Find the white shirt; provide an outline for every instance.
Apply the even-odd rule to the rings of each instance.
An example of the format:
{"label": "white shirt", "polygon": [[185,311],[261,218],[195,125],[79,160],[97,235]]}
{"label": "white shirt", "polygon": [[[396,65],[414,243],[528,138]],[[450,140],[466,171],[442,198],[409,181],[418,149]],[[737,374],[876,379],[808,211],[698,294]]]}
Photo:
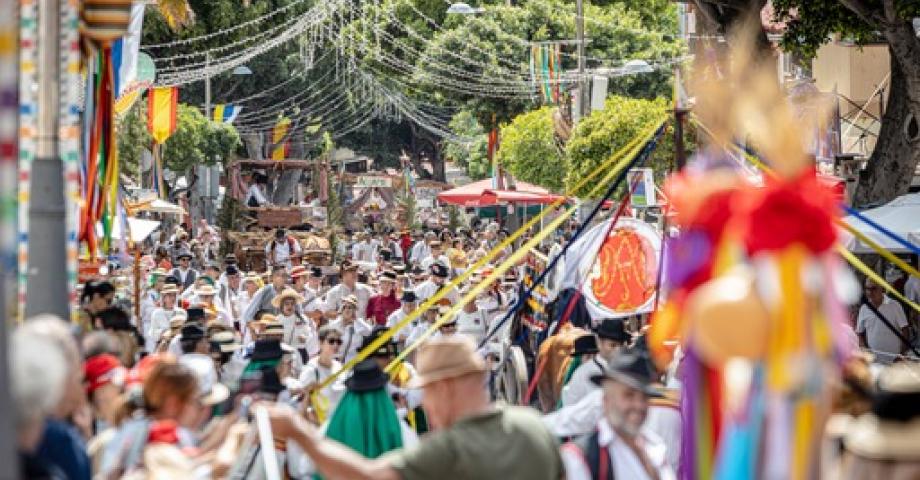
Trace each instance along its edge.
{"label": "white shirt", "polygon": [[[859,310],[856,328],[857,334],[865,333],[868,346],[876,357],[876,361],[887,364],[891,363],[900,353],[902,349],[902,342],[889,328],[886,324],[877,317],[867,305],[862,305]],[[891,299],[886,294],[883,298],[882,304],[877,309],[895,328],[900,329],[908,325],[904,311],[899,303]]]}
{"label": "white shirt", "polygon": [[[414,290],[420,304],[435,295],[442,286],[435,283],[429,279],[417,285]],[[459,299],[459,291],[455,288],[451,288],[443,298],[448,299],[452,304],[457,302]]]}
{"label": "white shirt", "polygon": [[261,191],[257,184],[252,184],[249,188],[245,203],[248,206],[250,202],[250,199],[254,198],[258,206],[263,206],[269,203],[269,202]]}
{"label": "white shirt", "polygon": [[[298,241],[291,237],[285,237],[280,243],[274,239],[266,245],[265,249],[266,259],[271,259],[271,265],[283,265],[291,268],[291,257],[292,255],[301,253],[301,247]],[[272,247],[274,245],[274,254],[272,258]]]}
{"label": "white shirt", "polygon": [[[299,377],[300,384],[305,388],[315,384],[320,384],[335,372],[341,369],[342,365],[338,360],[333,359],[330,368],[324,367],[319,364],[319,357],[315,356],[309,360],[303,369]],[[331,414],[344,392],[345,388],[341,375],[337,380],[323,389],[320,393],[328,399],[330,403],[330,408],[328,413]]]}
{"label": "white shirt", "polygon": [[339,358],[346,362],[355,357],[366,336],[370,335],[372,330],[372,326],[360,318],[356,318],[352,325],[345,325],[341,317],[328,324],[339,332],[342,338],[342,346],[339,352]]}
{"label": "white shirt", "polygon": [[147,352],[154,352],[156,346],[160,338],[165,331],[169,329],[171,320],[181,309],[175,308],[170,310],[166,310],[162,308],[156,308],[151,314],[147,330],[144,332],[145,342],[145,347]]}
{"label": "white shirt", "polygon": [[318,352],[319,346],[316,336],[316,330],[312,320],[303,318],[296,314],[291,316],[278,315],[276,319],[282,323],[284,331],[282,342],[288,344],[296,349],[305,348],[311,355]]}
{"label": "white shirt", "polygon": [[356,282],[354,290],[343,283],[338,284],[330,289],[325,298],[325,305],[326,311],[339,311],[341,305],[342,299],[350,295],[355,295],[358,303],[357,308],[357,316],[360,318],[366,318],[367,306],[369,299],[376,293],[367,285],[362,283]]}
{"label": "white shirt", "polygon": [[371,262],[376,261],[377,244],[365,240],[357,243],[352,246],[352,259],[356,261]]}
{"label": "white shirt", "polygon": [[573,373],[569,381],[563,388],[561,393],[562,405],[565,406],[572,405],[579,402],[583,398],[593,391],[600,388],[591,381],[592,376],[603,374],[602,365],[603,359],[596,357],[577,367]]}
{"label": "white shirt", "polygon": [[424,240],[420,241],[417,241],[412,247],[410,251],[410,258],[411,262],[419,263],[425,258],[430,256],[431,252],[430,248],[426,242]]}
{"label": "white shirt", "polygon": [[[613,477],[617,479],[645,480],[650,478],[645,469],[642,462],[636,454],[619,436],[604,419],[598,422],[598,442],[601,447],[606,447],[608,451],[613,470]],[[672,480],[676,478],[674,473],[667,462],[667,449],[663,441],[652,432],[643,427],[639,434],[637,441],[651,465],[657,472],[660,480]],[[586,463],[584,457],[574,444],[565,444],[560,451],[567,480],[592,480],[590,468]]]}
{"label": "white shirt", "polygon": [[[418,319],[416,324],[408,334],[405,344],[409,345],[414,343],[421,338],[424,333],[429,330],[432,324],[426,320],[422,319]],[[435,332],[435,336],[440,332]]]}
{"label": "white shirt", "polygon": [[920,278],[910,276],[904,285],[905,295],[909,300],[915,303],[920,303]]}
{"label": "white shirt", "polygon": [[[386,327],[391,328],[402,321],[408,315],[401,306],[400,308],[390,314],[387,318]],[[417,324],[419,320],[415,319],[406,326],[394,334],[393,339],[398,342],[401,341],[405,342],[409,335]]]}
{"label": "white shirt", "polygon": [[481,342],[487,332],[488,326],[485,312],[478,309],[473,312],[468,312],[464,310],[460,311],[456,316],[457,322],[457,332],[471,337],[477,345]]}

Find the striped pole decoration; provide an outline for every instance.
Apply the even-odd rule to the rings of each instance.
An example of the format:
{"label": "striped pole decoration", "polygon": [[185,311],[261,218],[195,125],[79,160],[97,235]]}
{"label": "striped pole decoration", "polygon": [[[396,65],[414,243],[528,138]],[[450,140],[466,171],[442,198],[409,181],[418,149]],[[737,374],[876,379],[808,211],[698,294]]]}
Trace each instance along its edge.
{"label": "striped pole decoration", "polygon": [[71,315],[71,319],[75,324],[79,319],[79,304],[77,295],[78,259],[79,244],[77,231],[79,220],[79,211],[82,203],[80,165],[81,167],[81,121],[80,116],[81,104],[81,56],[79,18],[80,8],[78,0],[66,0],[61,7],[61,64],[59,144],[59,151],[62,156],[66,230],[65,249],[67,282]]}
{"label": "striped pole decoration", "polygon": [[33,88],[37,81],[37,71],[38,9],[37,0],[21,0],[20,19],[20,75],[19,98],[20,107],[19,128],[18,200],[17,271],[18,288],[16,317],[18,321],[24,320],[26,300],[28,264],[29,212],[32,164],[36,155],[37,144],[36,140],[38,107],[36,93]]}
{"label": "striped pole decoration", "polygon": [[[5,306],[0,312],[6,318],[14,318],[13,310],[17,303],[13,301],[18,290],[15,274],[17,270],[16,250],[16,235],[18,228],[16,220],[17,162],[17,120],[19,112],[17,87],[19,78],[19,74],[16,39],[19,26],[17,22],[18,15],[0,15],[0,271],[4,272],[0,277],[0,305]],[[19,1],[11,1],[3,4],[18,9]]]}

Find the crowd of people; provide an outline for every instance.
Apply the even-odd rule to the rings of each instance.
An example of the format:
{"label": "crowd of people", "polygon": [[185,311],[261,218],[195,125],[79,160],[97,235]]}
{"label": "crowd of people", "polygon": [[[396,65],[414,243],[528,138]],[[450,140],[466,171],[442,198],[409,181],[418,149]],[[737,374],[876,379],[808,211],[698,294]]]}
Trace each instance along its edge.
{"label": "crowd of people", "polygon": [[[151,246],[151,255],[142,259],[144,289],[136,317],[119,302],[119,285],[103,278],[82,285],[81,320],[76,326],[53,317],[32,318],[13,332],[10,352],[14,401],[18,410],[18,444],[23,478],[88,479],[140,478],[545,479],[669,479],[680,475],[681,436],[679,350],[668,369],[652,363],[641,322],[609,318],[571,320],[560,330],[572,343],[550,354],[567,360],[549,401],[525,406],[505,406],[492,387],[501,349],[508,345],[509,330],[497,328],[500,320],[514,307],[522,281],[544,268],[537,255],[531,255],[448,319],[450,306],[491,273],[494,263],[475,271],[458,286],[451,282],[509,236],[494,222],[474,229],[383,233],[359,232],[343,244],[343,259],[335,267],[305,264],[298,241],[279,228],[264,249],[269,271],[247,271],[232,253],[215,262],[217,231],[201,224],[194,253],[185,228]],[[891,379],[874,387],[862,374],[863,407],[848,403],[848,414],[868,413],[875,422],[856,425],[863,436],[844,440],[862,461],[862,473],[892,462],[890,451],[861,446],[868,430],[887,428],[890,417],[917,418],[903,401],[920,391],[920,370],[903,361],[872,378]],[[548,302],[565,295],[549,277],[543,298]],[[558,253],[570,237],[562,232],[543,251]],[[417,317],[385,341],[377,341],[409,316]],[[378,343],[367,358],[343,370],[363,350]],[[864,401],[876,387],[889,403]],[[439,292],[444,297],[420,313],[420,306]],[[496,263],[512,254],[510,246],[499,253]],[[555,322],[555,313],[529,312]],[[426,338],[428,330],[441,318],[437,333]],[[416,350],[404,359],[397,358],[407,346]]]}

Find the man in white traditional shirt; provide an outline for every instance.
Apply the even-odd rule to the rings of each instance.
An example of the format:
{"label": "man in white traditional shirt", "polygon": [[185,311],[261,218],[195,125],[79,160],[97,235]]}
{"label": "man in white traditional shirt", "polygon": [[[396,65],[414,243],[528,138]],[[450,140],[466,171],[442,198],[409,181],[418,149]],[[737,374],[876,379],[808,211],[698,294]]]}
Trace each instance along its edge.
{"label": "man in white traditional shirt", "polygon": [[341,283],[331,288],[325,297],[325,306],[328,317],[334,317],[340,309],[342,305],[342,299],[352,294],[357,300],[357,314],[358,318],[366,318],[367,306],[369,300],[375,293],[373,289],[367,285],[357,281],[357,275],[358,265],[348,262],[343,262],[341,269]]}
{"label": "man in white traditional shirt", "polygon": [[409,254],[409,262],[419,265],[423,259],[431,255],[431,250],[428,243],[436,240],[436,234],[430,231],[425,233],[423,238],[418,240],[412,247]]}
{"label": "man in white traditional shirt", "polygon": [[258,290],[252,297],[242,315],[240,319],[241,324],[240,326],[241,330],[246,331],[246,326],[248,322],[252,321],[258,311],[264,310],[274,313],[277,311],[272,305],[272,301],[274,297],[284,290],[287,279],[287,270],[283,267],[275,267],[272,271],[271,282]]}
{"label": "man in white traditional shirt", "polygon": [[154,309],[150,316],[150,320],[147,329],[144,333],[146,352],[153,352],[163,333],[169,329],[172,318],[182,311],[177,305],[178,288],[175,285],[167,284],[160,291],[160,307]]}
{"label": "man in white traditional shirt", "polygon": [[343,341],[343,345],[337,358],[343,362],[347,362],[357,354],[359,348],[365,337],[371,334],[372,330],[371,325],[357,316],[358,302],[354,295],[348,295],[341,300],[341,306],[338,318],[329,324],[333,328],[339,332]]}
{"label": "man in white traditional shirt", "polygon": [[648,415],[649,399],[660,395],[651,385],[656,378],[647,356],[630,352],[618,356],[605,368],[604,373],[592,378],[603,390],[604,417],[598,422],[595,432],[564,445],[560,451],[568,480],[589,480],[609,478],[643,480],[671,480],[677,477],[667,462],[667,447],[657,435],[643,426]]}
{"label": "man in white traditional shirt", "polygon": [[358,241],[352,246],[351,255],[353,261],[358,262],[373,262],[376,258],[376,246],[375,241],[371,241],[367,232],[358,232],[356,235]]}
{"label": "man in white traditional shirt", "polygon": [[[449,275],[449,269],[446,265],[438,263],[433,263],[429,269],[430,273],[428,279],[415,286],[415,292],[419,302],[423,302],[430,298],[443,287]],[[448,291],[444,298],[448,299],[451,304],[456,303],[459,298],[459,293],[456,288],[451,287]]]}
{"label": "man in white traditional shirt", "polygon": [[604,366],[615,358],[630,338],[625,329],[625,324],[622,319],[605,319],[598,326],[596,330],[598,354],[580,365],[573,373],[569,381],[563,388],[561,394],[562,406],[575,404],[598,386],[590,379],[602,373]]}
{"label": "man in white traditional shirt", "polygon": [[438,317],[440,307],[437,305],[433,305],[421,314],[418,318],[417,324],[413,327],[406,340],[406,346],[414,343],[421,338],[424,334],[434,323]]}
{"label": "man in white traditional shirt", "polygon": [[275,232],[273,240],[268,243],[265,248],[266,260],[270,265],[275,266],[280,265],[291,269],[294,259],[300,257],[302,249],[297,239],[292,236],[287,234],[283,228],[279,228]]}
{"label": "man in white traditional shirt", "polygon": [[449,258],[445,255],[442,243],[437,240],[430,241],[430,252],[428,256],[422,259],[420,266],[424,269],[429,269],[432,264],[437,263],[447,266],[451,265]]}
{"label": "man in white traditional shirt", "polygon": [[[869,349],[874,356],[877,363],[889,364],[907,351],[908,345],[899,338],[897,332],[906,339],[909,338],[909,327],[904,311],[900,304],[887,296],[881,286],[867,278],[865,285],[865,295],[867,300],[891,325],[887,325],[873,310],[868,304],[861,305],[858,313],[856,329],[860,346]],[[898,332],[892,331],[892,326]]]}
{"label": "man in white traditional shirt", "polygon": [[219,282],[217,304],[227,315],[235,326],[239,328],[238,324],[241,313],[239,303],[239,299],[241,280],[241,274],[237,267],[231,264],[227,266],[225,271],[222,275],[224,281]]}
{"label": "man in white traditional shirt", "polygon": [[[489,326],[486,313],[480,309],[476,301],[471,301],[466,303],[461,311],[457,314],[457,323],[458,333],[466,335],[473,339],[474,343],[478,345],[484,338],[488,330]],[[462,289],[460,293],[465,295],[470,289],[470,285]]]}
{"label": "man in white traditional shirt", "polygon": [[[414,291],[410,290],[404,290],[400,300],[401,304],[400,308],[390,314],[387,319],[386,327],[391,328],[399,323],[417,307],[417,299]],[[418,318],[408,325],[396,332],[393,338],[398,345],[402,346],[414,328],[418,323]]]}

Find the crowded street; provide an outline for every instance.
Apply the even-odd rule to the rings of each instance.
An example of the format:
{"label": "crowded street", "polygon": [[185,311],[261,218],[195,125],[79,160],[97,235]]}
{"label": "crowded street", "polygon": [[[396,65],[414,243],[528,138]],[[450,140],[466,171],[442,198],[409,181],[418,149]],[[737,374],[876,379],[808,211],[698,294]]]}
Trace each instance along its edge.
{"label": "crowded street", "polygon": [[917,2],[857,0],[518,1],[378,0],[0,0],[7,15],[0,18],[0,328],[0,480],[234,479],[515,480],[895,480],[920,479],[920,23]]}

